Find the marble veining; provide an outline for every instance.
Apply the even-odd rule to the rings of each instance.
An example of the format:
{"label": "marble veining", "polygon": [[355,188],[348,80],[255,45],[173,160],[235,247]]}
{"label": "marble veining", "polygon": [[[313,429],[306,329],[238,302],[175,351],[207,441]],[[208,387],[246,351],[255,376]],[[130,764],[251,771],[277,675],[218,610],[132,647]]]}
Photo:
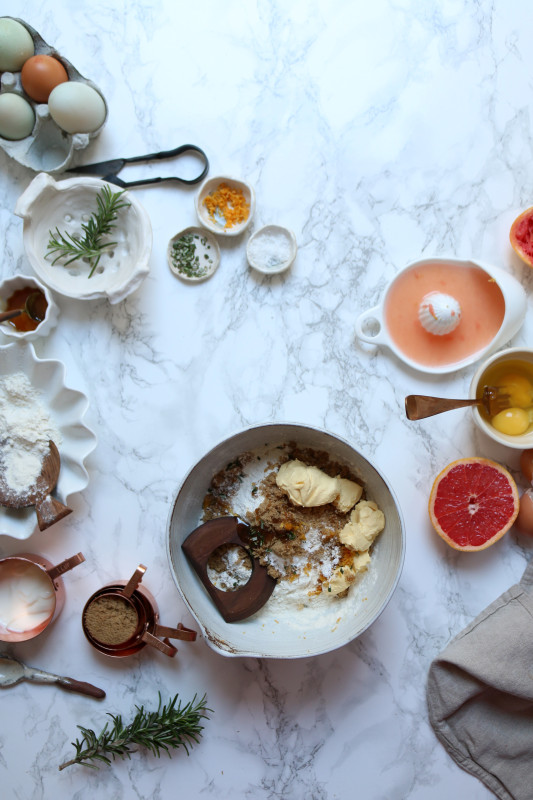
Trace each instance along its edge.
{"label": "marble veining", "polygon": [[[391,352],[357,342],[353,325],[359,313],[379,304],[388,282],[410,261],[434,255],[482,259],[512,273],[530,294],[533,274],[514,257],[507,238],[512,220],[531,203],[533,137],[530,128],[530,79],[533,69],[526,0],[375,0],[370,4],[323,0],[176,3],[171,0],[81,2],[24,0],[2,12],[24,19],[105,93],[110,115],[102,132],[78,157],[79,163],[168,149],[190,141],[206,150],[211,173],[245,178],[256,190],[257,213],[246,236],[220,242],[221,266],[210,280],[198,285],[182,284],[165,262],[168,239],[196,221],[193,187],[161,186],[134,190],[151,218],[154,240],[149,276],[135,293],[114,307],[102,301],[77,302],[59,296],[59,327],[35,346],[38,356],[63,359],[71,384],[89,394],[88,424],[97,432],[98,445],[87,461],[91,484],[71,501],[74,513],[45,534],[34,533],[23,548],[59,561],[81,549],[87,562],[65,577],[67,600],[61,616],[41,638],[5,649],[29,664],[101,685],[108,697],[101,703],[53,687],[24,684],[3,692],[0,720],[0,794],[8,800],[70,800],[187,797],[400,800],[486,800],[492,793],[450,760],[428,725],[424,685],[430,662],[477,613],[518,580],[531,553],[531,542],[513,531],[490,550],[471,556],[450,550],[431,531],[426,505],[434,476],[453,459],[478,454],[505,463],[523,488],[516,452],[494,444],[475,429],[466,410],[413,424],[404,417],[405,394],[467,395],[473,367],[445,376],[428,376],[404,366]],[[79,616],[88,597],[104,583],[129,577],[139,562],[148,566],[144,581],[156,597],[163,624],[195,626],[172,581],[166,557],[166,519],[177,487],[190,467],[214,444],[243,427],[268,421],[302,422],[323,427],[355,444],[386,476],[399,499],[406,522],[407,552],[400,584],[382,615],[361,637],[333,653],[292,661],[223,658],[199,639],[194,645],[180,643],[174,660],[148,648],[119,664],[95,653],[83,637]],[[109,711],[131,718],[135,704],[156,705],[158,692],[187,700],[206,691],[213,713],[199,746],[158,760],[143,752],[96,772],[76,765],[59,773],[57,765],[71,757],[78,724],[100,730]],[[31,270],[22,244],[22,220],[13,214],[15,203],[35,175],[0,152],[0,212],[2,277]],[[293,267],[283,276],[263,276],[249,269],[244,251],[248,234],[271,222],[293,229],[300,249]],[[173,174],[173,163],[131,167],[123,177]],[[533,333],[531,309],[512,344],[527,345]],[[0,555],[20,551],[20,543],[2,536]]]}

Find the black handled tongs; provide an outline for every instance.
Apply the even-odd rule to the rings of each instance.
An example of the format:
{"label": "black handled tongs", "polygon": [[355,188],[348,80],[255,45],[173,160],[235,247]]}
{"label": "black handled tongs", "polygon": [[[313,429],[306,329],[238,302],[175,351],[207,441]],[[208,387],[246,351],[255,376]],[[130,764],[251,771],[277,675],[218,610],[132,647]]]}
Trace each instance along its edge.
{"label": "black handled tongs", "polygon": [[[202,149],[192,144],[186,144],[172,150],[134,157],[117,159],[82,165],[68,169],[67,172],[80,174],[97,176],[108,182],[123,188],[159,183],[176,181],[186,184],[195,184],[201,181],[207,174],[209,167],[209,163],[206,155]],[[127,182],[117,176],[125,165],[140,162],[147,162],[178,157],[188,152],[199,153],[204,165],[203,169],[197,177],[190,179],[175,177],[156,177]]]}

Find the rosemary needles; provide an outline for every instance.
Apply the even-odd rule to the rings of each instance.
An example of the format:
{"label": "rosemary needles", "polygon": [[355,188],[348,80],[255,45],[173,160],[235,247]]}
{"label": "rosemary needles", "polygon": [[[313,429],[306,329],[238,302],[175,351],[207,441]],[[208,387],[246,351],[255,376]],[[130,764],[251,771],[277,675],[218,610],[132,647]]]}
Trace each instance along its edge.
{"label": "rosemary needles", "polygon": [[171,757],[170,750],[182,746],[189,756],[189,749],[194,743],[198,743],[203,731],[202,719],[207,719],[206,713],[211,711],[206,705],[206,696],[197,701],[196,695],[185,706],[178,702],[178,695],[163,706],[160,693],[157,711],[147,712],[143,706],[136,706],[137,712],[134,719],[125,726],[120,715],[108,714],[114,723],[110,726],[107,722],[98,736],[93,730],[78,726],[84,736],[72,743],[76,751],[75,757],[59,766],[59,770],[74,764],[83,764],[89,767],[98,769],[100,765],[93,762],[102,762],[109,766],[117,758],[129,758],[137,750],[131,748],[137,745],[144,747],[158,758],[164,750]]}
{"label": "rosemary needles", "polygon": [[104,185],[96,197],[97,209],[82,226],[83,236],[77,236],[67,233],[61,233],[57,227],[55,232],[49,231],[50,237],[47,247],[47,255],[55,256],[52,262],[53,266],[63,257],[67,259],[62,266],[67,266],[77,260],[87,260],[90,266],[88,278],[92,277],[104,252],[118,243],[114,241],[105,241],[104,237],[109,235],[115,226],[119,210],[131,206],[128,202],[121,200],[124,190],[114,193],[108,185]]}

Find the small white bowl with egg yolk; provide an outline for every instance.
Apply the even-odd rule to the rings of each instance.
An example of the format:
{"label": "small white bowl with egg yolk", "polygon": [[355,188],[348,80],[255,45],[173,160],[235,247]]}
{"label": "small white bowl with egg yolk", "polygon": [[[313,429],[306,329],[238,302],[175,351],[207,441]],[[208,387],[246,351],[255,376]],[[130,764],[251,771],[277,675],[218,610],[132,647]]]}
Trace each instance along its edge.
{"label": "small white bowl with egg yolk", "polygon": [[533,348],[509,348],[492,355],[482,363],[474,375],[470,387],[469,398],[481,398],[484,386],[494,386],[509,397],[509,407],[495,416],[491,418],[481,406],[473,406],[472,411],[475,423],[480,430],[495,441],[508,447],[521,450],[533,447]]}

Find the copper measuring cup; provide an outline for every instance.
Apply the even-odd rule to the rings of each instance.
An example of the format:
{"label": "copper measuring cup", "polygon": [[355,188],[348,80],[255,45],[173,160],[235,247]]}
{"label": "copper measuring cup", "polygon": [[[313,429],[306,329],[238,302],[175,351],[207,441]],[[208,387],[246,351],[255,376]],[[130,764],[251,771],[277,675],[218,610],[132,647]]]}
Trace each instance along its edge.
{"label": "copper measuring cup", "polygon": [[0,559],[0,586],[10,580],[8,572],[19,567],[26,570],[31,574],[34,570],[36,575],[41,579],[46,576],[45,583],[49,582],[52,594],[52,607],[47,618],[35,627],[22,631],[11,631],[0,625],[0,641],[12,643],[26,641],[34,638],[42,632],[57,618],[63,607],[65,599],[65,590],[61,576],[66,572],[81,564],[85,559],[81,552],[54,566],[50,561],[39,555],[26,553],[22,553]]}
{"label": "copper measuring cup", "polygon": [[[140,564],[128,581],[106,585],[91,596],[85,605],[82,614],[82,627],[87,640],[100,652],[112,657],[125,657],[135,654],[148,644],[171,658],[177,653],[177,648],[170,643],[169,638],[187,641],[195,641],[197,635],[196,631],[186,628],[180,622],[175,629],[159,624],[159,611],[154,597],[141,583],[146,567]],[[88,617],[89,610],[95,608],[94,604],[103,598],[114,599],[116,604],[133,611],[137,621],[135,627],[125,632],[126,637],[120,641],[102,641],[98,636]],[[118,633],[116,638],[121,639]]]}

